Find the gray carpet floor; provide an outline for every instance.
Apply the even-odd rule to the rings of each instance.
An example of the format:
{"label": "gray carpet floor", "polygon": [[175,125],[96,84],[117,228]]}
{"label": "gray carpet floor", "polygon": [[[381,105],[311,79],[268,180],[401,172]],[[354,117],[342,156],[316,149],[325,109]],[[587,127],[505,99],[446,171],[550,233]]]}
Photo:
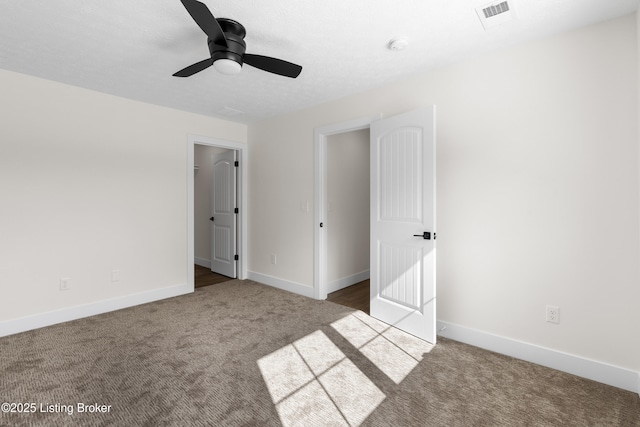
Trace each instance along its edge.
{"label": "gray carpet floor", "polygon": [[640,398],[636,394],[442,338],[434,348],[419,346],[358,312],[330,302],[313,300],[249,281],[235,280],[198,289],[192,294],[1,338],[0,343],[0,401],[36,405],[35,413],[0,413],[0,425],[57,426],[75,425],[154,426],[279,426],[283,425],[442,426],[640,426]]}

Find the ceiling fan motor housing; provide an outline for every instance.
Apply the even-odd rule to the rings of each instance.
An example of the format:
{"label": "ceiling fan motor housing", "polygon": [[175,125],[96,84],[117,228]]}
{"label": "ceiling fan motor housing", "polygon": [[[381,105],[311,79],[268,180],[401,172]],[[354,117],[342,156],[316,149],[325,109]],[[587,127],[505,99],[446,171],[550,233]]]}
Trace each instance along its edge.
{"label": "ceiling fan motor housing", "polygon": [[211,56],[214,62],[219,59],[228,59],[236,62],[241,65],[243,64],[243,59],[246,49],[246,44],[243,39],[246,35],[246,31],[243,25],[233,20],[225,18],[217,18],[218,21],[226,39],[228,47],[217,45],[212,39],[208,38],[208,45]]}
{"label": "ceiling fan motor housing", "polygon": [[246,33],[244,26],[238,22],[227,18],[215,18],[205,4],[198,0],[180,0],[195,22],[207,36],[207,41],[210,57],[190,65],[172,75],[176,77],[188,77],[200,72],[212,66],[220,73],[229,75],[238,74],[241,70],[244,64],[271,73],[291,78],[296,78],[303,71],[301,66],[284,60],[267,56],[246,53],[246,44],[244,40]]}

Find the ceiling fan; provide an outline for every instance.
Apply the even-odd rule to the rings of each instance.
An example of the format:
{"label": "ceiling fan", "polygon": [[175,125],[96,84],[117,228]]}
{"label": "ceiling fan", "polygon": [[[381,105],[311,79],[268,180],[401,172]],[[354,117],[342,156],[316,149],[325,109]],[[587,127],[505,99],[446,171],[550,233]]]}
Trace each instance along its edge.
{"label": "ceiling fan", "polygon": [[188,77],[213,65],[218,71],[224,74],[236,74],[240,72],[244,63],[268,72],[292,78],[296,78],[302,70],[301,66],[283,60],[265,56],[245,53],[246,45],[244,39],[246,32],[244,26],[233,20],[225,18],[215,18],[206,5],[197,0],[181,0],[184,6],[196,23],[205,33],[208,37],[207,41],[211,57],[191,65],[173,74],[178,77]]}

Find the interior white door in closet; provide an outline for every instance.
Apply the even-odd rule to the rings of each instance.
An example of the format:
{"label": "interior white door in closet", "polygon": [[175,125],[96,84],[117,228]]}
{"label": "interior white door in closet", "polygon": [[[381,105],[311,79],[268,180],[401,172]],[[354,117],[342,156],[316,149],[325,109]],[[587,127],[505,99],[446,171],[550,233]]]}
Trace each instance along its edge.
{"label": "interior white door in closet", "polygon": [[236,150],[226,150],[213,156],[213,161],[211,209],[211,271],[233,278],[237,278],[236,241],[237,235],[236,231],[237,215],[235,211],[236,205]]}

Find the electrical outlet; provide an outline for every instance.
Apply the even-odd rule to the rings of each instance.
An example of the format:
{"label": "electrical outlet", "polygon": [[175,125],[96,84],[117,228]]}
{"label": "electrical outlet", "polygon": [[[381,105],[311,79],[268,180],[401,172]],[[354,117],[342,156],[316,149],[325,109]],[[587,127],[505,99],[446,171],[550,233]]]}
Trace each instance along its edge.
{"label": "electrical outlet", "polygon": [[559,314],[559,308],[560,307],[547,305],[546,308],[546,321],[552,323],[560,323]]}
{"label": "electrical outlet", "polygon": [[111,280],[112,282],[116,282],[120,281],[120,270],[113,270],[111,274]]}
{"label": "electrical outlet", "polygon": [[70,289],[70,278],[60,278],[60,280],[59,287],[60,291],[65,291]]}
{"label": "electrical outlet", "polygon": [[277,261],[277,259],[276,254],[271,254],[271,264],[276,265]]}

